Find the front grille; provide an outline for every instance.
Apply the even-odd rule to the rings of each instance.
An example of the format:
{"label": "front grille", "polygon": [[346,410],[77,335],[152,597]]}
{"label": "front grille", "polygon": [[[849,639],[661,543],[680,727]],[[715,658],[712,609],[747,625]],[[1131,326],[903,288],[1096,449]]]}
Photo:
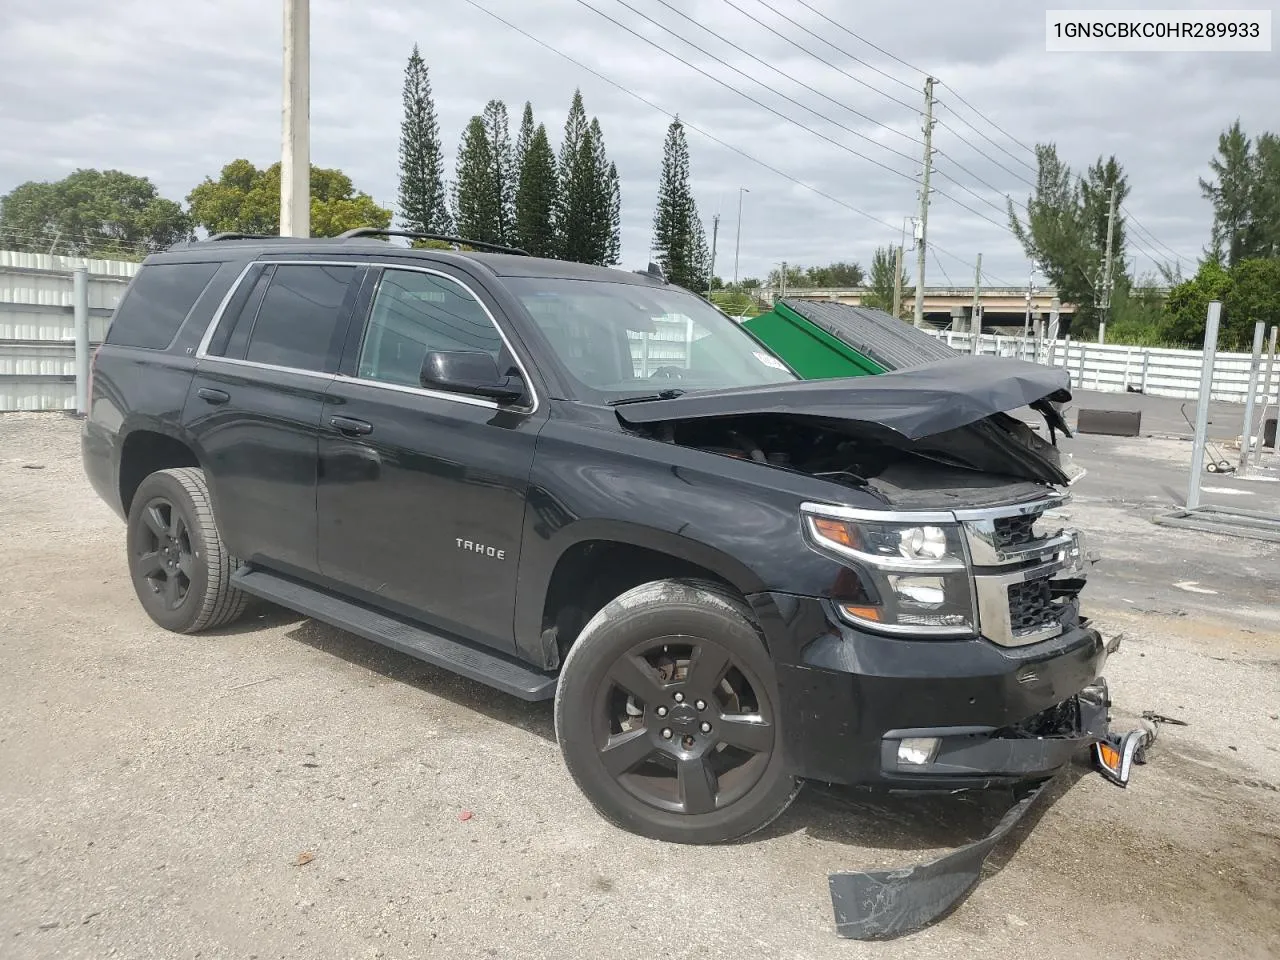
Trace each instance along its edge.
{"label": "front grille", "polygon": [[1039,579],[1011,584],[1008,588],[1010,627],[1015,634],[1057,621],[1060,609],[1054,604],[1050,578],[1044,577]]}
{"label": "front grille", "polygon": [[1014,516],[999,517],[994,520],[994,545],[997,550],[1005,551],[1029,544],[1035,539],[1034,525],[1039,518],[1039,513]]}

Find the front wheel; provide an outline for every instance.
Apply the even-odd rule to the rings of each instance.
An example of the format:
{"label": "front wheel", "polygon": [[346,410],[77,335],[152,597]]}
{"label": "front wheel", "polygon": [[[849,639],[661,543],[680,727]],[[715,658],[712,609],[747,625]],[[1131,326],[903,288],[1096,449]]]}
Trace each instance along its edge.
{"label": "front wheel", "polygon": [[555,728],[567,768],[582,791],[605,818],[627,830],[656,839],[688,843],[718,843],[742,838],[766,826],[784,811],[799,790],[798,781],[786,771],[781,744],[776,686],[772,662],[746,604],[712,584],[661,580],[638,586],[608,604],[586,625],[564,661],[555,702]]}

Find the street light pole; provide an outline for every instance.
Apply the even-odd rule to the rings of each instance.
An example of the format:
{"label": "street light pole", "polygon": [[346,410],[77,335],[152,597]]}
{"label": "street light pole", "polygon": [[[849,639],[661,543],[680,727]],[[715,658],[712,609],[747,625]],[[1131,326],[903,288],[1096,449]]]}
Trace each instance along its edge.
{"label": "street light pole", "polygon": [[283,98],[281,176],[280,236],[308,237],[310,232],[309,85],[309,0],[283,0]]}
{"label": "street light pole", "polygon": [[739,199],[735,246],[734,271],[734,284],[736,288],[739,277],[739,253],[741,233],[742,214],[743,194],[749,192],[749,188],[739,187]]}

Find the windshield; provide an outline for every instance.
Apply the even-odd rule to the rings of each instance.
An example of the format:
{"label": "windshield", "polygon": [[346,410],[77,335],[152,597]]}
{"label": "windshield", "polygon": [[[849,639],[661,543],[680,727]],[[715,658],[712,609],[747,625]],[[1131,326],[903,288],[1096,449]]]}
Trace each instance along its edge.
{"label": "windshield", "polygon": [[606,402],[670,390],[685,391],[766,385],[798,379],[781,361],[730,318],[705,301],[681,288],[660,288],[619,282],[525,277],[505,279],[506,286],[520,299],[585,398]]}

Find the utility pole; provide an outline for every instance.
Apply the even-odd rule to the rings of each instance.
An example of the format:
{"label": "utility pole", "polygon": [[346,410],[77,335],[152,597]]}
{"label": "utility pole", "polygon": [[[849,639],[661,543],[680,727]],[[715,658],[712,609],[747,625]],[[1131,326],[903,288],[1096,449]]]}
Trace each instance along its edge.
{"label": "utility pole", "polygon": [[284,0],[283,63],[283,101],[280,228],[280,236],[308,237],[310,233],[309,83],[309,0]]}
{"label": "utility pole", "polygon": [[1099,332],[1099,343],[1105,343],[1105,335],[1111,302],[1113,275],[1113,239],[1117,200],[1117,189],[1114,183],[1110,191],[1107,235],[1105,251],[1104,271],[1101,314]]}
{"label": "utility pole", "polygon": [[718,226],[720,218],[720,213],[713,214],[713,235],[711,249],[710,271],[709,272],[707,298],[710,300],[714,280],[718,230]]}
{"label": "utility pole", "polygon": [[779,282],[780,292],[779,299],[785,298],[786,294],[787,280],[787,262],[782,260],[781,264],[780,283]]}
{"label": "utility pole", "polygon": [[970,334],[975,337],[980,335],[982,326],[981,315],[981,271],[982,255],[979,251],[977,255],[973,298],[970,323]]}
{"label": "utility pole", "polygon": [[933,93],[935,82],[934,78],[927,77],[924,85],[925,99],[924,142],[924,160],[922,182],[920,193],[920,234],[917,246],[917,261],[914,318],[914,326],[924,327],[924,314],[923,309],[926,249],[927,241],[927,220],[929,201],[932,154],[933,107],[934,103]]}
{"label": "utility pole", "polygon": [[743,193],[750,192],[746,187],[739,187],[739,199],[735,246],[734,269],[734,284],[736,288],[739,277],[739,253],[741,233]]}
{"label": "utility pole", "polygon": [[902,281],[903,244],[901,244],[895,249],[894,272],[893,315],[895,319],[901,319]]}

